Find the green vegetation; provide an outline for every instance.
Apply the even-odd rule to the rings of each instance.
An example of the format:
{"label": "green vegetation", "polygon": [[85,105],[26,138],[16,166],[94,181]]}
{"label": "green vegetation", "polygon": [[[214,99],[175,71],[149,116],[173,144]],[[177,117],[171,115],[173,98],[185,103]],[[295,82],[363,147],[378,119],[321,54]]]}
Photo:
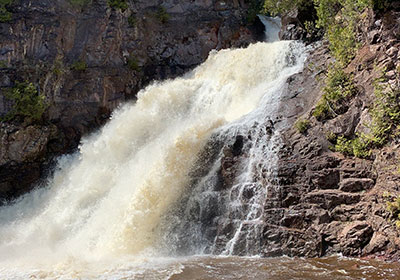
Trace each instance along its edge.
{"label": "green vegetation", "polygon": [[23,83],[17,82],[15,87],[9,90],[5,93],[5,97],[14,102],[13,107],[11,111],[5,115],[6,116],[2,119],[7,121],[15,119],[17,117],[22,117],[31,121],[39,121],[41,118],[47,107],[45,100],[45,96],[39,94],[36,88],[32,83],[24,82]]}
{"label": "green vegetation", "polygon": [[2,23],[11,21],[12,17],[12,12],[9,10],[11,5],[14,3],[14,0],[0,0],[0,22],[2,22]]}
{"label": "green vegetation", "polygon": [[114,9],[119,9],[123,11],[127,9],[128,7],[127,1],[125,0],[108,0],[107,2],[109,6],[110,7]]}
{"label": "green vegetation", "polygon": [[368,147],[368,141],[363,137],[356,137],[353,139],[348,139],[343,136],[339,136],[336,140],[336,145],[335,143],[334,150],[343,154],[348,155],[355,156],[361,158],[367,158],[371,155],[371,151]]}
{"label": "green vegetation", "polygon": [[261,13],[263,8],[263,4],[262,1],[256,0],[248,0],[244,2],[246,2],[248,3],[247,22],[249,23],[253,23],[255,20],[257,16],[257,14],[259,14]]}
{"label": "green vegetation", "polygon": [[349,98],[355,95],[357,91],[355,86],[351,77],[343,71],[340,67],[335,66],[330,68],[327,76],[326,85],[323,89],[324,93],[322,97],[318,102],[315,109],[314,108],[313,114],[319,121],[323,121],[334,117],[339,114],[343,113],[346,108],[346,104]]}
{"label": "green vegetation", "polygon": [[77,7],[82,8],[88,5],[93,1],[91,0],[69,0],[69,1],[73,6]]}
{"label": "green vegetation", "polygon": [[128,57],[127,61],[127,65],[129,68],[130,69],[134,71],[140,72],[141,71],[141,67],[139,66],[138,61],[135,57],[131,55],[131,56]]}
{"label": "green vegetation", "polygon": [[157,13],[155,15],[158,20],[160,20],[160,22],[164,24],[167,23],[170,18],[170,15],[169,15],[164,7],[160,6],[158,9]]}
{"label": "green vegetation", "polygon": [[7,61],[3,60],[0,60],[0,68],[7,68],[8,66],[8,65]]}
{"label": "green vegetation", "polygon": [[337,139],[330,139],[331,142],[336,142],[334,149],[337,151],[347,155],[353,155],[362,158],[370,157],[373,148],[379,148],[386,144],[390,139],[390,137],[394,137],[400,125],[400,88],[390,86],[387,82],[383,73],[382,76],[374,82],[375,92],[375,98],[374,105],[369,110],[372,120],[370,124],[364,124],[369,129],[369,133],[364,133],[357,135],[352,139],[348,139],[340,135]]}
{"label": "green vegetation", "polygon": [[295,8],[299,8],[305,5],[306,3],[311,1],[303,0],[283,0],[279,1],[273,0],[265,0],[264,3],[264,11],[270,14],[275,15],[282,14],[287,12]]}
{"label": "green vegetation", "polygon": [[130,15],[128,18],[128,25],[131,27],[135,27],[137,23],[137,20],[135,16],[134,15]]}
{"label": "green vegetation", "polygon": [[390,201],[387,201],[387,209],[390,213],[393,218],[395,219],[395,223],[398,228],[400,228],[400,196],[395,197],[390,194],[386,193],[384,194],[384,198],[388,199]]}
{"label": "green vegetation", "polygon": [[398,87],[394,87],[387,83],[384,72],[381,77],[374,81],[374,89],[375,98],[373,107],[370,110],[372,121],[369,127],[371,132],[368,138],[374,146],[379,147],[383,146],[389,139],[395,129],[397,129],[400,124],[400,90]]}
{"label": "green vegetation", "polygon": [[54,62],[52,69],[53,74],[57,75],[55,76],[60,76],[62,75],[64,71],[64,67],[62,59],[56,59]]}
{"label": "green vegetation", "polygon": [[264,12],[273,15],[286,13],[293,9],[303,10],[316,13],[314,22],[308,20],[302,23],[304,27],[309,34],[313,34],[317,29],[321,29],[325,30],[325,36],[329,41],[332,54],[340,65],[344,67],[350,62],[359,46],[356,36],[356,23],[361,19],[363,10],[368,7],[378,10],[386,8],[390,0],[283,0],[279,1],[273,0],[264,0]]}
{"label": "green vegetation", "polygon": [[86,70],[87,68],[87,63],[84,61],[80,60],[75,62],[71,65],[70,69],[75,71],[79,71],[81,72]]}
{"label": "green vegetation", "polygon": [[305,119],[301,119],[303,120],[298,120],[295,124],[295,126],[299,132],[303,134],[307,132],[307,131],[310,127],[310,121]]}

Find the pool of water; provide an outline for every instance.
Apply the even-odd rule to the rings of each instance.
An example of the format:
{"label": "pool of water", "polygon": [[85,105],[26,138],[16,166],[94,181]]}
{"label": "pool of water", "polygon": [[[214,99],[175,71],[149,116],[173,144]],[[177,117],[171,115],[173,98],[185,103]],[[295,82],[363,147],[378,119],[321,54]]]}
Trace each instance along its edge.
{"label": "pool of water", "polygon": [[365,279],[377,280],[382,279],[400,279],[400,263],[389,263],[373,260],[364,260],[333,257],[318,259],[286,258],[271,258],[267,259],[259,258],[197,256],[184,258],[155,258],[129,259],[91,264],[77,264],[73,262],[45,269],[7,268],[0,268],[0,279],[137,279],[156,280],[160,279],[179,280],[209,280],[220,279],[224,280],[237,279],[257,279],[280,280],[298,279],[317,280],[332,280]]}

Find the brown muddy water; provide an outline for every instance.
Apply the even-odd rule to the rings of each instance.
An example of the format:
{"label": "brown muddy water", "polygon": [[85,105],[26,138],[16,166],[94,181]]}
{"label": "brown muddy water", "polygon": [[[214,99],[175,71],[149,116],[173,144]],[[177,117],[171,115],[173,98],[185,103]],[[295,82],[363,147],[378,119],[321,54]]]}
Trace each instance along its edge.
{"label": "brown muddy water", "polygon": [[336,257],[317,259],[283,258],[274,258],[270,259],[252,258],[226,257],[228,258],[196,258],[182,263],[182,271],[173,275],[168,279],[175,280],[191,279],[195,280],[221,279],[225,280],[236,279],[262,279],[275,280],[294,279],[326,280],[369,279],[373,280],[384,279],[400,279],[400,264],[396,263],[387,263],[379,261],[369,261]]}
{"label": "brown muddy water", "polygon": [[387,263],[382,261],[353,259],[338,257],[333,257],[318,259],[289,258],[285,257],[264,259],[260,258],[198,256],[183,258],[157,258],[129,259],[93,264],[80,264],[72,263],[61,266],[46,269],[20,270],[14,268],[10,270],[0,269],[0,279],[109,279],[178,280],[214,280],[219,279],[223,280],[244,279],[289,280],[348,280],[352,279],[381,280],[400,279],[400,263]]}

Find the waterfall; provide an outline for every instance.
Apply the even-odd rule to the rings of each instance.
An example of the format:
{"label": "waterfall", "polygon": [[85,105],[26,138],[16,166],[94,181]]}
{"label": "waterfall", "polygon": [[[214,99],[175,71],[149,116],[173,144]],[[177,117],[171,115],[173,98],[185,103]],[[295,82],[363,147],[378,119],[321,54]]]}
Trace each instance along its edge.
{"label": "waterfall", "polygon": [[114,112],[109,122],[98,132],[82,140],[77,154],[61,157],[55,173],[46,184],[10,205],[0,208],[0,274],[11,267],[70,267],[77,263],[90,263],[132,256],[136,257],[181,254],[257,254],[260,243],[255,247],[260,232],[265,198],[272,185],[269,181],[276,161],[276,150],[279,145],[279,130],[275,126],[275,117],[279,108],[280,99],[288,77],[301,70],[305,59],[305,48],[300,42],[281,41],[268,43],[263,42],[254,44],[245,49],[232,49],[211,52],[207,60],[191,72],[177,79],[154,83],[139,92],[137,102],[126,104]]}

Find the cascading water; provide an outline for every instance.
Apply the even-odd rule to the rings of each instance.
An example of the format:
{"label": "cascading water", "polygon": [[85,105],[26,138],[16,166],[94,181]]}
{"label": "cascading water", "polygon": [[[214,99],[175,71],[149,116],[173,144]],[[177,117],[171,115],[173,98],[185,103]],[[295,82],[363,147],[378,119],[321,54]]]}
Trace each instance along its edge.
{"label": "cascading water", "polygon": [[[259,253],[260,247],[259,241],[264,203],[269,190],[279,139],[279,130],[272,121],[276,116],[286,79],[302,69],[305,58],[305,47],[299,42],[283,41],[279,42],[254,44],[245,49],[225,50],[211,53],[205,63],[183,77],[163,82],[156,82],[140,92],[136,104],[126,104],[115,112],[107,125],[96,134],[83,140],[78,153],[61,158],[54,177],[43,187],[0,209],[0,278],[13,278],[26,271],[35,276],[47,271],[43,277],[54,277],[69,272],[68,277],[94,263],[99,263],[102,271],[117,259],[119,270],[124,259],[139,259],[180,254],[229,254],[254,255]],[[230,170],[232,160],[238,161],[238,168]]]}

